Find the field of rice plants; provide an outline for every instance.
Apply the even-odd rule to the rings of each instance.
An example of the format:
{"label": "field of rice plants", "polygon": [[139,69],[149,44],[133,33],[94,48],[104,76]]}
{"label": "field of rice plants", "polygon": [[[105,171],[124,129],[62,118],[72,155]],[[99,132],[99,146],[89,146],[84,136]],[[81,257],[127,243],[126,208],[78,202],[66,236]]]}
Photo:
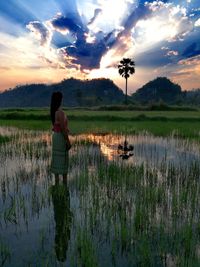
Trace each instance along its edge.
{"label": "field of rice plants", "polygon": [[[139,134],[140,132],[147,131],[152,134],[158,136],[168,136],[174,134],[174,131],[180,137],[200,140],[200,112],[198,109],[193,111],[183,111],[179,110],[173,111],[152,111],[122,110],[118,111],[102,110],[103,111],[80,109],[67,109],[65,112],[69,120],[69,127],[71,131],[71,134],[96,133]],[[37,108],[33,109],[27,108],[22,109],[0,109],[0,126],[13,126],[21,129],[34,130],[51,130],[49,108]],[[1,143],[1,136],[0,141]]]}
{"label": "field of rice plants", "polygon": [[[139,134],[83,134],[71,136],[72,148],[69,153],[69,166],[67,183],[63,182],[61,176],[59,183],[56,183],[53,176],[50,172],[51,146],[51,131],[28,130],[5,126],[0,128],[0,188],[0,266],[21,267],[65,266],[70,267],[137,267],[148,266],[152,267],[195,266],[200,266],[200,145],[195,140],[179,138],[175,133],[166,137],[156,137],[144,131]],[[131,147],[130,152],[123,150],[124,143]]]}

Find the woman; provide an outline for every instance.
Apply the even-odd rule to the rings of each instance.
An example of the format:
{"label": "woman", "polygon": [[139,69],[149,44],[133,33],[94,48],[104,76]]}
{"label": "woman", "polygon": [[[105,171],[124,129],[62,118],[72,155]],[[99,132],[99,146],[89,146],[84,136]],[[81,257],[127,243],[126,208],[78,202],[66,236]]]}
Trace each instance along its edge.
{"label": "woman", "polygon": [[55,92],[52,94],[51,103],[51,118],[53,126],[52,143],[52,149],[51,170],[53,174],[54,172],[56,181],[58,181],[59,177],[59,173],[63,175],[63,180],[67,180],[68,164],[68,151],[71,147],[70,141],[68,135],[69,134],[68,123],[67,118],[61,107],[63,96],[61,92]]}

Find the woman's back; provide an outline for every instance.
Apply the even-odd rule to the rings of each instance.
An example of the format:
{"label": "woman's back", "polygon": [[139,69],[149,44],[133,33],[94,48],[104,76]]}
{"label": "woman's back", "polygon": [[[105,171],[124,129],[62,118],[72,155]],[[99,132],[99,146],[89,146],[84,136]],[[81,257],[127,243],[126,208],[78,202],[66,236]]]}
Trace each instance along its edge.
{"label": "woman's back", "polygon": [[55,114],[55,121],[53,127],[53,131],[57,132],[61,132],[67,130],[68,132],[67,125],[67,118],[65,114],[62,110],[57,110]]}

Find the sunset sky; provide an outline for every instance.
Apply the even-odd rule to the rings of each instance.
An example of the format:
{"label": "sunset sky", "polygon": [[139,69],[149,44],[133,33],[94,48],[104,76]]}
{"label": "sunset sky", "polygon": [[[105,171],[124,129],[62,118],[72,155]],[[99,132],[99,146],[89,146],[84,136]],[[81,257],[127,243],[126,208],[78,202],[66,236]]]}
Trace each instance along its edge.
{"label": "sunset sky", "polygon": [[117,65],[123,57],[131,57],[136,63],[136,73],[129,79],[129,94],[150,80],[160,76],[166,76],[178,83],[185,89],[200,88],[200,0],[175,0],[167,1],[121,0],[9,0],[0,2],[0,91],[20,84],[31,83],[48,83],[57,82],[70,77],[83,78],[110,77],[119,87],[124,88],[124,80],[118,74]]}

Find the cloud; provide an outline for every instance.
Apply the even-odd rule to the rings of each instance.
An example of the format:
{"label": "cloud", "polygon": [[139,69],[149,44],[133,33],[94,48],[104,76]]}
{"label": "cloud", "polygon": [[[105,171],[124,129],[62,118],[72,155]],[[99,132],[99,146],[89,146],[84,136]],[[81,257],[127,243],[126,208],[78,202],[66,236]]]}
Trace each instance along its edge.
{"label": "cloud", "polygon": [[8,67],[0,66],[0,70],[2,71],[6,71],[11,69]]}
{"label": "cloud", "polygon": [[[193,23],[187,15],[186,9],[178,5],[171,3],[165,3],[162,1],[155,1],[151,2],[145,2],[144,5],[140,4],[129,15],[123,22],[122,26],[125,29],[120,31],[110,46],[110,50],[108,50],[106,55],[103,56],[101,65],[106,66],[114,66],[121,57],[125,56],[134,57],[142,67],[147,63],[147,66],[155,66],[164,65],[170,63],[170,59],[164,58],[165,54],[159,52],[160,48],[159,45],[164,43],[167,48],[169,43],[174,43],[174,45],[186,38],[189,33],[193,30]],[[173,47],[168,50],[168,56],[179,56],[179,51],[176,51]],[[153,51],[153,57],[152,54],[152,49]]]}
{"label": "cloud", "polygon": [[[66,67],[75,67],[82,70],[89,69],[98,68],[100,65],[100,61],[102,56],[107,49],[106,43],[107,43],[110,36],[104,34],[103,32],[99,31],[94,34],[90,32],[86,24],[84,27],[80,22],[79,24],[80,19],[73,18],[69,17],[66,17],[61,14],[56,14],[58,15],[49,22],[53,30],[58,31],[64,34],[65,33],[72,34],[74,38],[73,42],[69,45],[64,46],[59,49],[59,53],[63,58],[66,62]],[[95,17],[99,12],[101,11],[95,11]]]}
{"label": "cloud", "polygon": [[[173,3],[166,3],[166,1],[142,1],[128,0],[123,1],[119,0],[97,0],[90,2],[92,10],[86,17],[80,14],[80,7],[74,6],[73,13],[68,10],[64,10],[48,20],[42,23],[35,21],[29,23],[27,27],[31,30],[40,41],[43,46],[51,40],[51,47],[57,55],[56,60],[52,60],[50,56],[44,55],[41,59],[52,67],[75,69],[79,70],[83,72],[94,69],[116,67],[117,62],[124,56],[136,58],[140,66],[157,67],[165,65],[176,61],[185,56],[189,53],[184,52],[174,47],[181,41],[185,40],[194,27],[194,23],[184,7]],[[195,55],[198,49],[194,48],[189,56]],[[114,16],[111,13],[115,7]],[[59,66],[57,61],[61,62]],[[84,6],[83,2],[80,6]],[[160,48],[167,47],[167,49]]]}
{"label": "cloud", "polygon": [[93,43],[87,43],[87,42],[83,40],[84,41],[80,42],[74,46],[70,46],[63,48],[64,54],[62,55],[67,55],[73,57],[72,61],[70,61],[74,64],[80,65],[81,70],[85,69],[89,69],[98,68],[100,65],[100,60],[103,54],[105,53],[106,49],[105,43],[102,41],[103,42]]}
{"label": "cloud", "polygon": [[30,30],[40,42],[41,46],[49,45],[51,41],[52,35],[51,31],[42,23],[38,21],[32,21],[25,27]]}
{"label": "cloud", "polygon": [[172,71],[169,70],[169,76],[176,80],[178,83],[182,84],[183,88],[185,89],[198,88],[200,84],[200,75],[199,77],[200,69],[200,55],[186,59],[183,59],[179,61],[175,69]]}
{"label": "cloud", "polygon": [[95,8],[94,15],[87,25],[88,26],[93,24],[96,19],[97,19],[98,15],[102,13],[102,9],[98,8],[96,10]]}
{"label": "cloud", "polygon": [[193,42],[193,43],[186,47],[182,54],[183,57],[187,57],[188,58],[193,57],[200,54],[200,46],[197,42]]}
{"label": "cloud", "polygon": [[69,18],[71,17],[64,16],[60,13],[59,13],[51,20],[50,21],[51,26],[52,24],[53,29],[60,32],[65,34],[69,32],[72,32],[74,34],[83,33],[82,26],[77,23],[76,22],[74,18]]}
{"label": "cloud", "polygon": [[183,79],[187,78],[187,79],[192,76],[192,74],[191,70],[187,70],[188,69],[184,70],[178,70],[174,72],[170,73],[170,77],[174,79],[176,79],[180,77],[185,78]]}
{"label": "cloud", "polygon": [[167,52],[167,56],[178,56],[179,55],[178,51],[171,50]]}
{"label": "cloud", "polygon": [[200,55],[196,56],[195,56],[191,58],[182,60],[179,61],[179,65],[192,66],[199,66],[200,64]]}
{"label": "cloud", "polygon": [[200,18],[196,21],[195,22],[194,26],[199,27],[200,27]]}
{"label": "cloud", "polygon": [[188,33],[193,29],[193,24],[187,15],[186,9],[178,5],[177,6],[172,3],[165,3],[162,1],[154,1],[150,3],[146,2],[145,5],[149,10],[149,15],[145,18],[137,22],[134,33],[134,36],[137,42],[141,43],[140,42],[152,44],[166,40],[170,42],[178,40],[183,40]]}

